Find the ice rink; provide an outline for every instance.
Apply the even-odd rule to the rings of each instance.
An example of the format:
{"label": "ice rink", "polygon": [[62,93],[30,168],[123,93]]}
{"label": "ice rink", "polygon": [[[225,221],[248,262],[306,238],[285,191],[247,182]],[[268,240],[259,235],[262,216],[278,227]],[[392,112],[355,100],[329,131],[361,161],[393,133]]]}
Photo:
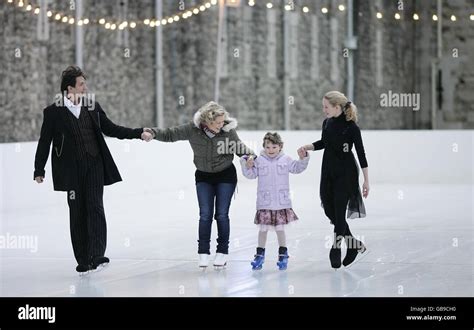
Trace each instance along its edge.
{"label": "ice rink", "polygon": [[[330,267],[328,255],[332,228],[320,207],[319,184],[322,151],[311,153],[310,165],[306,171],[290,178],[293,195],[293,208],[300,219],[298,224],[287,228],[287,238],[290,257],[288,271],[279,271],[276,265],[278,248],[275,235],[269,234],[266,263],[261,271],[252,271],[250,265],[257,242],[257,227],[252,223],[255,210],[256,181],[245,179],[241,174],[237,156],[234,162],[239,172],[238,191],[230,206],[231,236],[229,260],[226,270],[216,271],[211,267],[204,271],[197,267],[198,206],[195,191],[191,148],[187,142],[168,144],[155,141],[150,142],[106,139],[124,181],[105,188],[104,200],[108,226],[108,240],[107,255],[112,261],[106,270],[80,278],[76,273],[69,233],[69,215],[65,192],[53,192],[49,160],[46,169],[46,181],[40,186],[33,181],[33,162],[37,142],[0,144],[1,219],[0,224],[0,296],[88,296],[109,297],[113,296],[194,297],[250,296],[375,297],[387,296],[406,297],[473,296],[473,175],[473,131],[362,131],[369,167],[371,190],[366,200],[367,218],[349,220],[353,234],[361,237],[371,253],[352,267],[335,271]],[[320,131],[282,132],[286,153],[296,158],[296,148],[319,139]],[[239,131],[239,136],[258,152],[264,132]],[[217,227],[213,224],[212,252],[215,250]]]}

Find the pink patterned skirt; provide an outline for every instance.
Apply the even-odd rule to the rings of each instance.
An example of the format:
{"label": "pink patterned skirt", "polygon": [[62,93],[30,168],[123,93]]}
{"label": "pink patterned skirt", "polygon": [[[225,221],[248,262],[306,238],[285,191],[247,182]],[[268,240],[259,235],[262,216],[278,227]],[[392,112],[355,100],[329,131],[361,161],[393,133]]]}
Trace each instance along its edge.
{"label": "pink patterned skirt", "polygon": [[291,207],[286,209],[278,210],[268,210],[264,209],[260,210],[257,210],[254,221],[255,224],[260,225],[260,231],[277,230],[283,230],[285,226],[299,219]]}

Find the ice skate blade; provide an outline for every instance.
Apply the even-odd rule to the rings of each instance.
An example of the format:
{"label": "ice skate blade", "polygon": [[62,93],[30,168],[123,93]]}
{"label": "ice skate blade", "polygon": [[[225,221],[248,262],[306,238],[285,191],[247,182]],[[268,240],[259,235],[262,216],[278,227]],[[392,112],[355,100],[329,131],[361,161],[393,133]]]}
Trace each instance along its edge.
{"label": "ice skate blade", "polygon": [[350,268],[355,264],[359,262],[367,256],[370,252],[371,251],[364,247],[363,251],[360,251],[357,255],[355,260],[350,264],[344,267],[346,268]]}
{"label": "ice skate blade", "polygon": [[287,268],[287,266],[279,263],[277,261],[277,265],[280,271],[281,270],[286,270]]}
{"label": "ice skate blade", "polygon": [[332,268],[336,271],[341,268],[342,264],[341,262],[341,265],[337,267],[334,267],[332,264],[331,267]]}
{"label": "ice skate blade", "polygon": [[259,265],[257,263],[253,262],[251,262],[252,270],[258,270],[262,269],[263,265],[263,263]]}
{"label": "ice skate blade", "polygon": [[95,273],[97,273],[103,270],[108,267],[109,263],[105,263],[98,265],[96,269],[91,270],[90,272]]}

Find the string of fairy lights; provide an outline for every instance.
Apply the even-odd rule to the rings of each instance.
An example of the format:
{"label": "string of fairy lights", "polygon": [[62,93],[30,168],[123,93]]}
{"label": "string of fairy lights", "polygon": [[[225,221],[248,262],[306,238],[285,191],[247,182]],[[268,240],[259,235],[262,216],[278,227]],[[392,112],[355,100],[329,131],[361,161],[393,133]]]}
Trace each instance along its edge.
{"label": "string of fairy lights", "polygon": [[[82,26],[93,24],[96,24],[108,30],[122,30],[126,28],[133,29],[140,25],[152,28],[160,26],[170,25],[181,20],[185,20],[190,17],[198,15],[210,8],[217,5],[218,0],[211,0],[202,4],[172,15],[166,16],[159,20],[154,18],[146,18],[142,20],[132,20],[132,21],[107,18],[89,18],[85,17],[76,21],[74,14],[70,15],[65,14],[59,11],[52,10],[48,10],[46,14],[48,18],[59,23]],[[6,0],[6,2],[34,15],[40,15],[40,7],[25,3],[25,0]]]}
{"label": "string of fairy lights", "polygon": [[[113,30],[134,29],[138,26],[152,28],[169,25],[198,15],[218,4],[218,0],[210,0],[199,5],[159,19],[153,18],[146,18],[142,20],[119,20],[111,18],[82,18],[76,21],[74,15],[67,15],[62,12],[53,10],[48,10],[46,14],[48,18],[59,23],[82,26],[93,24],[101,26],[107,30]],[[374,16],[379,20],[386,19],[392,17],[397,21],[404,19],[411,19],[414,21],[418,21],[422,19],[430,19],[433,21],[438,21],[438,16],[434,14],[430,17],[422,17],[417,13],[413,13],[411,18],[402,16],[402,11],[396,12],[392,15],[385,16],[382,12],[378,11]],[[34,15],[39,15],[41,10],[39,6],[34,6],[25,2],[28,0],[6,0],[6,2]],[[288,11],[296,11],[307,14],[319,9],[304,6],[298,7],[292,2],[284,5],[284,9]],[[227,0],[227,5],[232,6],[240,5],[240,0]],[[266,1],[265,7],[269,10],[276,8],[272,1]],[[343,13],[347,9],[343,4],[339,4],[335,10]],[[325,15],[330,13],[330,9],[324,6],[320,8],[321,13]],[[452,13],[449,18],[451,22],[456,22],[459,18]],[[250,7],[255,7],[255,0],[248,0],[246,4]],[[474,22],[474,14],[469,14],[469,20]]]}

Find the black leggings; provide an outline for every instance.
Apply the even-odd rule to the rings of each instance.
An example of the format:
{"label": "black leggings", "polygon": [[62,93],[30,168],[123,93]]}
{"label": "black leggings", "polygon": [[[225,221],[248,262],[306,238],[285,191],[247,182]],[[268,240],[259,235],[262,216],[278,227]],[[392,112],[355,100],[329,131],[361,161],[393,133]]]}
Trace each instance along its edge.
{"label": "black leggings", "polygon": [[349,195],[347,191],[346,183],[343,177],[337,177],[335,178],[331,178],[331,184],[327,185],[328,189],[321,194],[325,213],[334,225],[334,232],[336,237],[345,236],[352,236],[346,218],[346,212],[349,199]]}

